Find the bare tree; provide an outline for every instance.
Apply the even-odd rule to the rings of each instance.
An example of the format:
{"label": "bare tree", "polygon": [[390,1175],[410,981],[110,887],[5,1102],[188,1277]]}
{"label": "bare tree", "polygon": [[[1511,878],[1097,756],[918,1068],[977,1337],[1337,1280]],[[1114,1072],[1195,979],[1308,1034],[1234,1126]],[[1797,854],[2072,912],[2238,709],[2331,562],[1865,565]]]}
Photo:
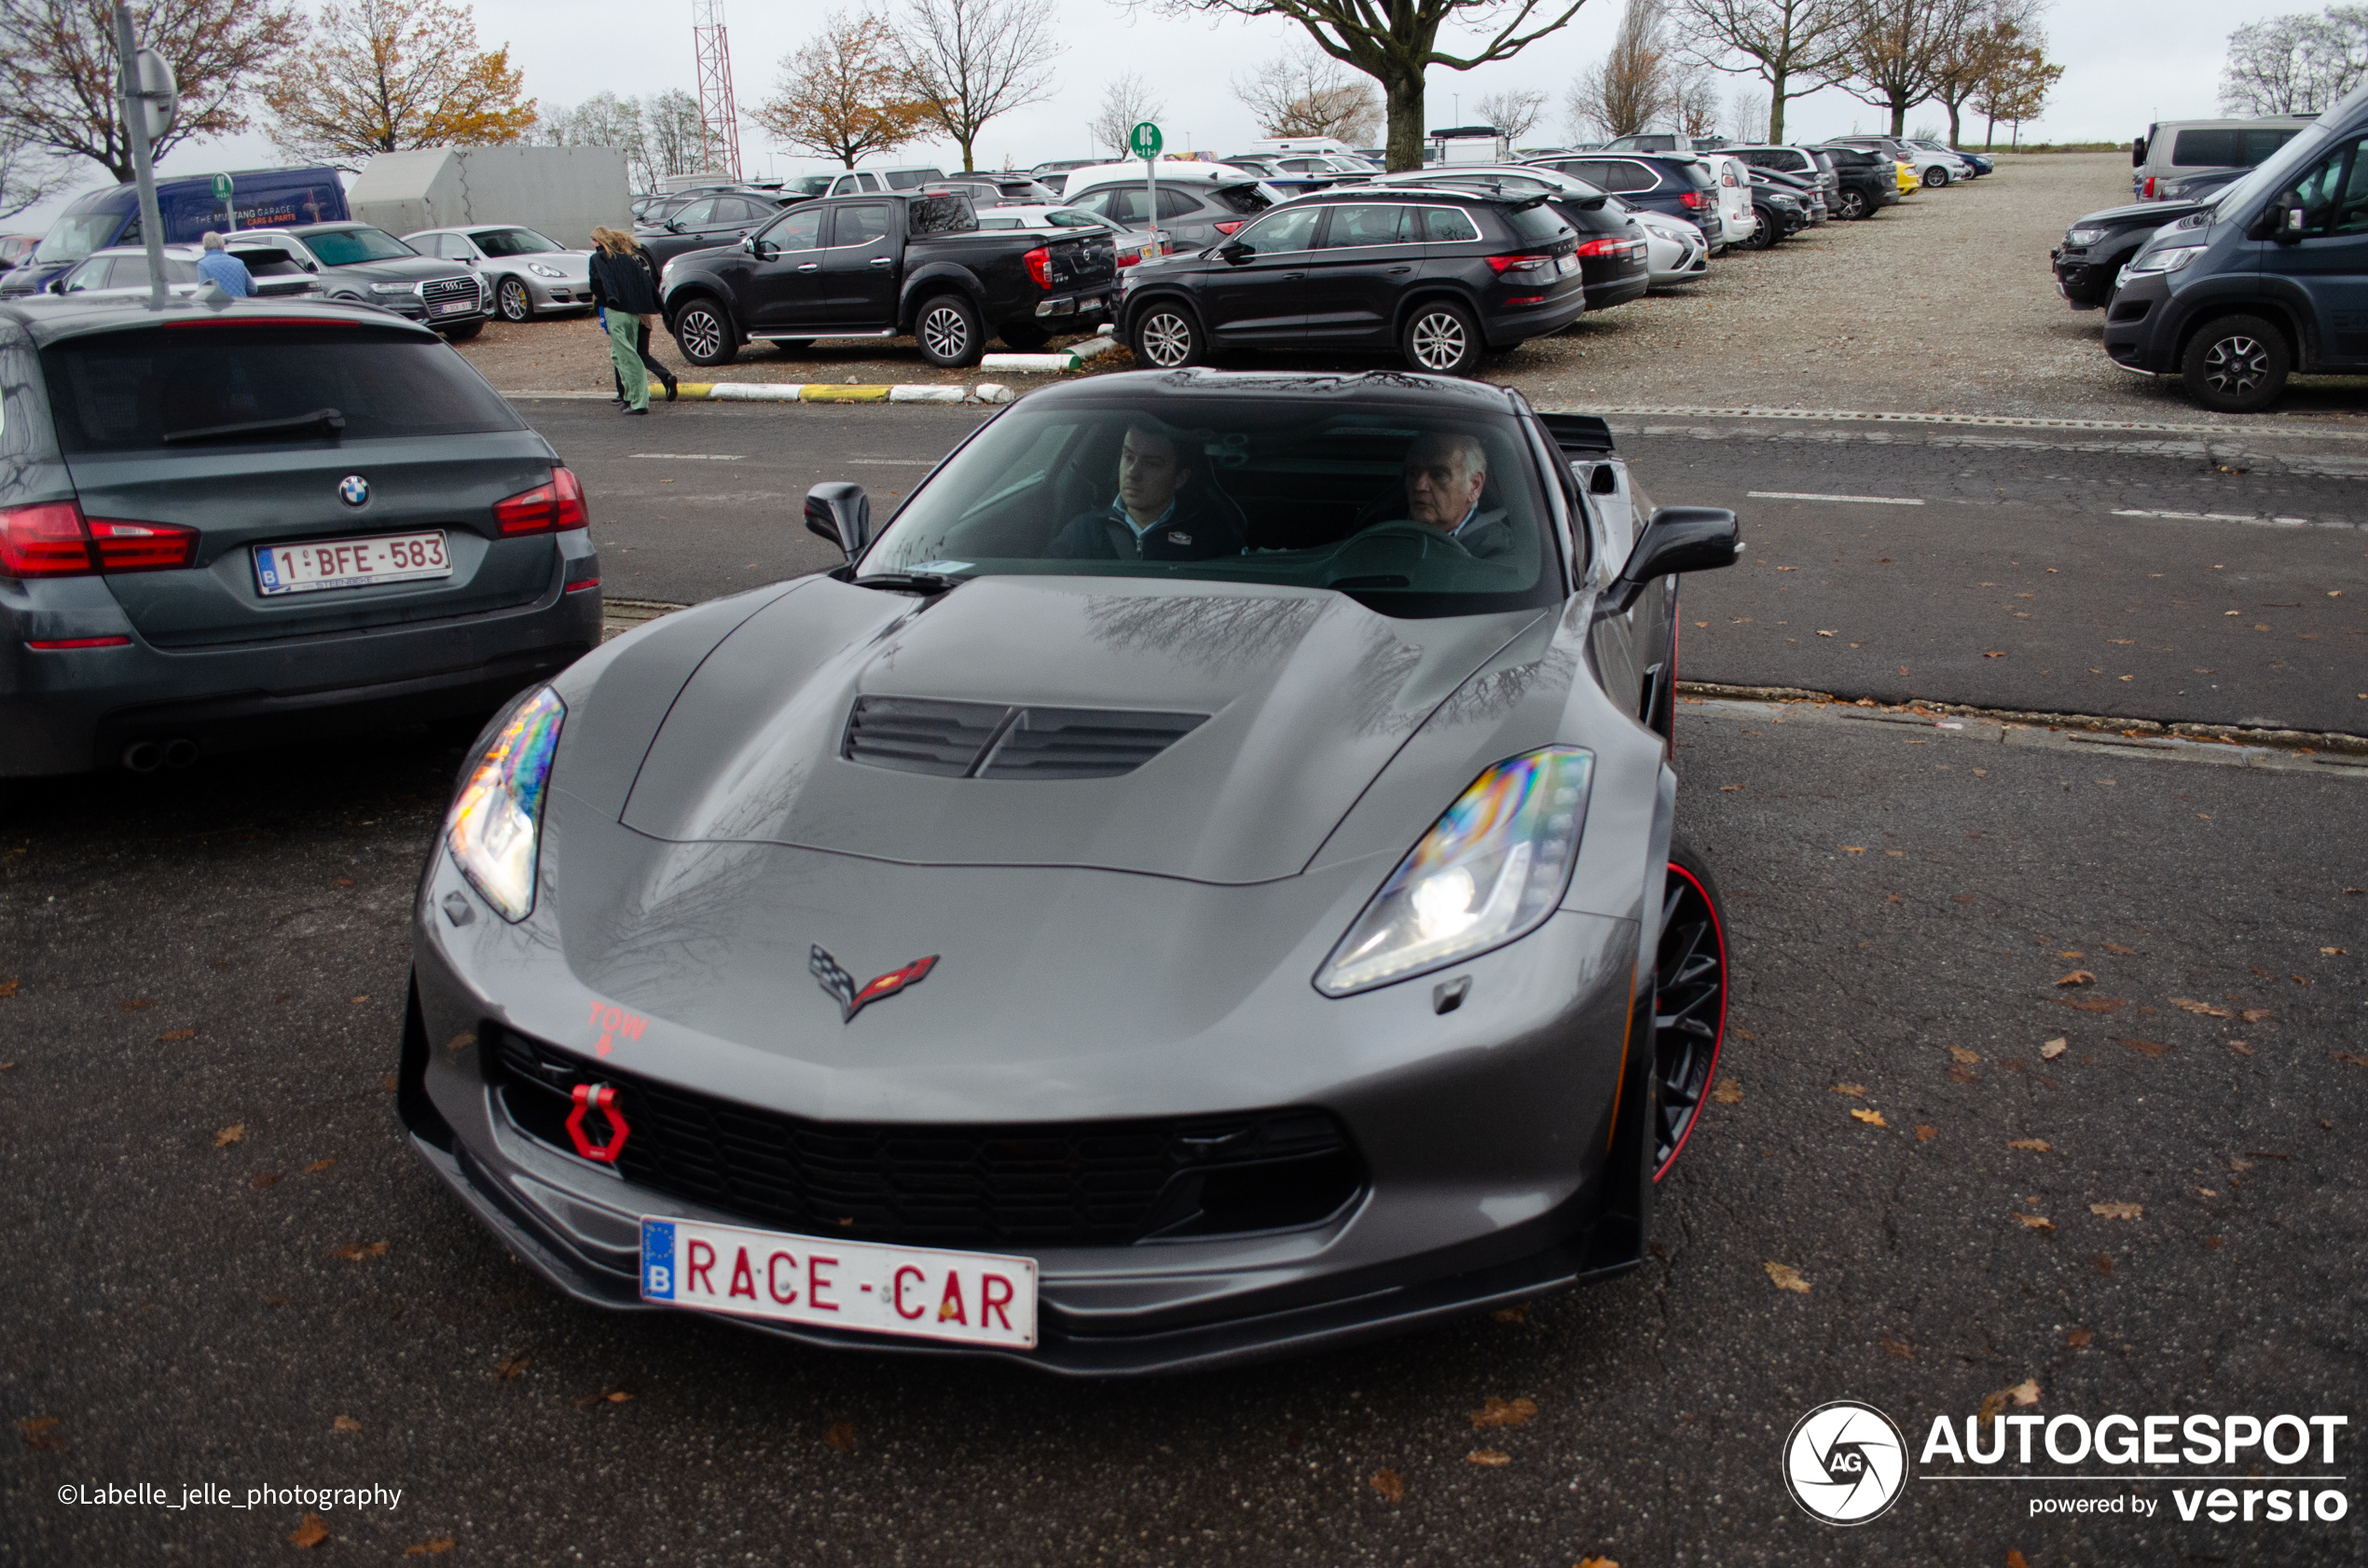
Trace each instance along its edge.
{"label": "bare tree", "polygon": [[0,133],[0,219],[10,217],[53,194],[62,183],[62,174],[51,154],[24,141],[21,136]]}
{"label": "bare tree", "polygon": [[1834,76],[1834,84],[1870,105],[1887,110],[1889,134],[1901,136],[1909,109],[1935,98],[1943,71],[1964,44],[1963,34],[1979,25],[1986,0],[1851,0],[1850,50]]}
{"label": "bare tree", "polygon": [[1948,117],[1948,138],[1952,146],[1962,140],[1962,111],[2000,60],[2010,58],[2030,44],[2045,0],[1982,0],[1979,10],[1953,38],[1943,42],[1937,52],[1931,97],[1944,106]]}
{"label": "bare tree", "polygon": [[1549,102],[1549,94],[1541,89],[1501,89],[1480,97],[1476,105],[1479,122],[1494,127],[1508,145],[1521,143],[1543,119]]}
{"label": "bare tree", "polygon": [[924,104],[929,117],[958,144],[965,172],[974,170],[974,144],[983,128],[997,117],[1049,98],[1053,87],[1052,63],[1061,51],[1055,10],[1030,0],[910,0],[896,37],[911,96]]}
{"label": "bare tree", "polygon": [[1250,76],[1232,85],[1236,96],[1251,111],[1263,135],[1270,137],[1331,136],[1353,144],[1363,143],[1378,130],[1384,108],[1373,84],[1314,50],[1296,50],[1272,59]]}
{"label": "bare tree", "polygon": [[1774,140],[1770,128],[1770,94],[1739,84],[1728,98],[1726,133],[1735,141],[1748,144]]}
{"label": "bare tree", "polygon": [[2231,34],[2220,97],[2223,107],[2234,115],[2314,115],[2322,112],[2368,77],[2368,6],[2329,6],[2322,15],[2292,14],[2239,26]]}
{"label": "bare tree", "polygon": [[654,180],[643,108],[638,101],[604,91],[572,107],[556,105],[544,108],[528,140],[538,144],[599,146],[620,149],[626,155],[629,177],[639,188],[652,188]]}
{"label": "bare tree", "polygon": [[1658,0],[1630,0],[1611,48],[1601,62],[1582,73],[1571,88],[1565,107],[1575,131],[1590,127],[1607,140],[1642,131],[1669,107],[1673,83],[1673,65],[1661,27],[1661,11]]}
{"label": "bare tree", "polygon": [[[1316,48],[1374,79],[1386,98],[1387,168],[1405,171],[1421,167],[1425,136],[1425,70],[1435,64],[1462,72],[1515,56],[1528,45],[1562,28],[1576,13],[1584,0],[1148,0],[1171,12],[1228,13],[1248,17],[1280,16],[1301,24]],[[1439,48],[1439,32],[1450,20],[1477,28],[1481,33],[1472,48],[1461,53]]]}
{"label": "bare tree", "polygon": [[1771,142],[1783,140],[1785,109],[1789,101],[1821,89],[1848,53],[1850,11],[1845,0],[1672,0],[1668,18],[1674,39],[1688,60],[1723,71],[1755,76],[1767,87],[1769,106],[1761,130]]}
{"label": "bare tree", "polygon": [[1140,76],[1129,73],[1108,80],[1100,105],[1086,127],[1095,147],[1110,149],[1114,157],[1122,158],[1129,155],[1129,136],[1135,124],[1156,120],[1163,112],[1163,104],[1151,97],[1150,88]]}
{"label": "bare tree", "polygon": [[677,89],[651,97],[640,105],[648,131],[653,176],[661,177],[708,172],[708,135],[697,98],[687,90]]}
{"label": "bare tree", "polygon": [[1676,131],[1690,137],[1705,137],[1716,134],[1723,106],[1716,75],[1708,68],[1695,64],[1678,64],[1671,73],[1667,116]]}
{"label": "bare tree", "polygon": [[774,94],[756,106],[751,117],[779,144],[838,159],[849,170],[865,154],[890,151],[916,139],[929,116],[925,105],[906,91],[888,21],[874,14],[839,12],[831,16],[822,31],[802,48],[784,58]]}
{"label": "bare tree", "polygon": [[[112,6],[107,0],[0,0],[0,143],[31,157],[86,158],[102,165],[118,183],[132,179],[131,158],[117,102],[119,70]],[[217,137],[244,131],[257,89],[304,34],[296,7],[256,0],[156,0],[134,16],[138,42],[163,54],[173,67],[182,102],[175,124],[151,149],[158,159],[189,139]]]}

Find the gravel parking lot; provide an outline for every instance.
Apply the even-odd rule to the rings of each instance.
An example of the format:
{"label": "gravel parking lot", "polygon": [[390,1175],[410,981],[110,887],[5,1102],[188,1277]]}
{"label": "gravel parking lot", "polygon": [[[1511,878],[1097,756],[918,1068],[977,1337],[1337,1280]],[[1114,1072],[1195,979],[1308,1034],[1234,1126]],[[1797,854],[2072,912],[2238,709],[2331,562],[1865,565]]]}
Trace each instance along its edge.
{"label": "gravel parking lot", "polygon": [[[1741,406],[2210,422],[2172,383],[2134,376],[2110,364],[2100,347],[2102,312],[2072,312],[2056,293],[2048,254],[2074,217],[2128,200],[2127,157],[2111,154],[2002,155],[1995,174],[1963,186],[1921,191],[1863,224],[1829,223],[1768,252],[1718,258],[1703,281],[1584,319],[1556,337],[1533,340],[1489,361],[1483,374],[1516,387],[1541,406]],[[663,334],[654,349],[685,378],[789,382],[1009,381],[1024,389],[1039,378],[933,370],[903,338],[885,352],[876,342],[850,340],[793,351],[754,347],[731,367],[695,372]],[[603,390],[609,383],[606,340],[586,318],[512,325],[496,323],[462,350],[503,391]],[[2264,424],[2295,420],[2368,424],[2368,378],[2301,378]],[[1228,362],[1244,368],[1356,368],[1393,362],[1317,354],[1262,353]],[[1133,367],[1123,352],[1100,363],[1108,370]]]}

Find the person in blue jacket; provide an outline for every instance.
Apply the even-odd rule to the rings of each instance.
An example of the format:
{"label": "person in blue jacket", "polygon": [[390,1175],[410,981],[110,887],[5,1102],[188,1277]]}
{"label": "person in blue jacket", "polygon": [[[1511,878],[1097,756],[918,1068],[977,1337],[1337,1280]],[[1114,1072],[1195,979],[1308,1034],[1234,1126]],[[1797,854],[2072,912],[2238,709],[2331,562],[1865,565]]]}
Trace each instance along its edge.
{"label": "person in blue jacket", "polygon": [[207,230],[201,237],[201,254],[197,264],[199,271],[232,297],[249,297],[255,293],[252,275],[242,262],[226,251],[224,238],[218,231]]}

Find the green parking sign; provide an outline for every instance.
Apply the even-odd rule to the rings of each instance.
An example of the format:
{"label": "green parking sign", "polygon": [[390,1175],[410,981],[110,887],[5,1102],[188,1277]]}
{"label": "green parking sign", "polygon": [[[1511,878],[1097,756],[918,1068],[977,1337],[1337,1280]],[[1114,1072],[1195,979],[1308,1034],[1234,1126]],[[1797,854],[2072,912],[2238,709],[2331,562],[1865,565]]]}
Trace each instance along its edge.
{"label": "green parking sign", "polygon": [[1163,139],[1158,127],[1150,121],[1136,123],[1129,132],[1129,148],[1135,157],[1147,159],[1156,158],[1163,146]]}
{"label": "green parking sign", "polygon": [[213,176],[212,185],[213,198],[218,201],[227,201],[232,199],[233,189],[231,176],[227,173],[217,173]]}

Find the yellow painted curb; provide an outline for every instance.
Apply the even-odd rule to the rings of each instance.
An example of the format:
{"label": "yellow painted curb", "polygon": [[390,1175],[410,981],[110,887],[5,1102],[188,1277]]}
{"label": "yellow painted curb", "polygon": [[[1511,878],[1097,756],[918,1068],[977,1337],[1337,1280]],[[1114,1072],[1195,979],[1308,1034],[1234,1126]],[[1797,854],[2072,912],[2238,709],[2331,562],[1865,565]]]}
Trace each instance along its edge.
{"label": "yellow painted curb", "polygon": [[891,389],[886,385],[848,385],[805,384],[798,388],[798,401],[817,403],[872,403],[888,401]]}

